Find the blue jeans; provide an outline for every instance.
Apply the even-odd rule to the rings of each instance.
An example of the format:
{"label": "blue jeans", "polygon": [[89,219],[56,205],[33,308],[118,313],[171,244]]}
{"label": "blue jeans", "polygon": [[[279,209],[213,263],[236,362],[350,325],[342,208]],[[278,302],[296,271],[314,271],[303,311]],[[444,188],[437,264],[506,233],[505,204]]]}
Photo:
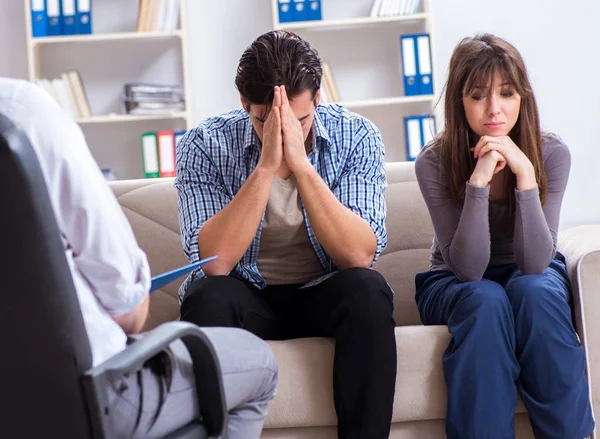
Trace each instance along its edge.
{"label": "blue jeans", "polygon": [[446,431],[448,439],[514,439],[514,412],[516,407],[518,390],[529,413],[535,437],[539,439],[581,439],[590,435],[594,427],[589,398],[588,382],[584,372],[585,357],[572,323],[570,286],[563,256],[559,253],[542,275],[522,275],[515,263],[487,268],[482,281],[460,282],[451,271],[430,271],[416,274],[416,300],[422,322],[426,325],[447,325],[452,336],[451,341],[443,356],[443,367],[448,390],[448,401]]}

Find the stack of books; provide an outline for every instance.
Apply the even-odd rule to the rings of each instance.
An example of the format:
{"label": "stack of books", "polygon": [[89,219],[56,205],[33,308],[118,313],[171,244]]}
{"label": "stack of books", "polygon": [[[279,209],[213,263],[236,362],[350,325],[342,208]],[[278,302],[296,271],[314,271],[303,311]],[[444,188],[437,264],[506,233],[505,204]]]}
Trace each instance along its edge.
{"label": "stack of books", "polygon": [[171,32],[177,29],[179,18],[180,0],[140,0],[139,4],[136,31],[141,32]]}
{"label": "stack of books", "polygon": [[91,117],[91,112],[88,99],[80,76],[77,71],[70,71],[62,74],[59,78],[51,79],[36,79],[36,84],[42,88],[52,96],[63,110],[69,114],[74,119],[88,118]]}
{"label": "stack of books", "polygon": [[122,97],[122,112],[126,114],[139,115],[165,114],[185,110],[185,97],[183,89],[179,86],[175,86],[154,84],[129,83],[124,85]]}
{"label": "stack of books", "polygon": [[323,72],[321,83],[321,103],[326,104],[332,102],[336,102],[340,101],[340,96],[335,80],[333,76],[332,71],[328,63],[323,62],[322,68]]}
{"label": "stack of books", "polygon": [[370,17],[391,17],[415,14],[418,12],[421,0],[374,0],[370,14]]}

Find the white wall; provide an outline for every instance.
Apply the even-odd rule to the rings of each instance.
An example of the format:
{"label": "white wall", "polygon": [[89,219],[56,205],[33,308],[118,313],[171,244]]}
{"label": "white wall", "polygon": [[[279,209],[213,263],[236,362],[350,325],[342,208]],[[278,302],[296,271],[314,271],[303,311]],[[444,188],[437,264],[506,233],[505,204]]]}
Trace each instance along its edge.
{"label": "white wall", "polygon": [[198,0],[188,0],[188,9],[190,17],[188,28],[190,40],[190,70],[192,86],[194,94],[194,121],[198,122],[203,118],[228,111],[240,106],[239,96],[235,90],[234,79],[239,58],[243,51],[256,37],[272,28],[271,0],[220,0],[216,1]]}
{"label": "white wall", "polygon": [[[445,75],[448,61],[453,48],[462,37],[481,31],[491,32],[508,39],[521,51],[528,66],[540,108],[543,127],[560,135],[571,148],[573,160],[571,177],[563,208],[562,227],[585,223],[600,222],[600,202],[596,198],[600,191],[600,174],[597,170],[600,159],[598,143],[600,120],[600,90],[596,79],[600,77],[600,61],[598,46],[600,42],[600,27],[596,23],[600,13],[600,1],[582,0],[568,4],[563,0],[505,0],[501,2],[489,0],[431,0],[434,16],[436,84],[440,91]],[[190,0],[189,4],[190,70],[192,81],[194,122],[238,106],[239,102],[233,83],[238,59],[243,50],[255,37],[272,28],[271,0]],[[26,64],[23,8],[20,0],[0,0],[0,51],[3,60],[0,64],[0,75],[26,78]],[[344,67],[341,54],[338,63],[343,65],[336,74],[344,87],[359,96],[365,92],[365,78],[370,75],[369,65],[361,65],[360,75],[354,75]],[[323,0],[326,15],[340,15],[344,4],[346,13],[352,15],[368,11],[372,0]],[[316,46],[330,58],[338,56],[327,45],[342,41],[345,52],[352,51],[351,34],[345,32],[310,36],[324,45]],[[373,39],[390,35],[389,28],[373,30]],[[390,111],[388,123],[396,123],[398,115]],[[149,60],[140,53],[140,67]],[[578,42],[577,34],[585,35]],[[389,63],[397,63],[395,57]],[[113,2],[117,0],[95,0]],[[379,93],[375,87],[373,93]]]}
{"label": "white wall", "polygon": [[26,41],[24,14],[24,7],[23,2],[12,0],[0,0],[0,76],[27,79],[27,64]]}

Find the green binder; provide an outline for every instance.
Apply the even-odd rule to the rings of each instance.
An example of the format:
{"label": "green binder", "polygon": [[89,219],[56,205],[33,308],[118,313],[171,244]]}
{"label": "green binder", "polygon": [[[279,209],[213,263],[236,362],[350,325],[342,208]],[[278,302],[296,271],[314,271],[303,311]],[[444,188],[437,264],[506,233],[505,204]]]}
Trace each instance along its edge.
{"label": "green binder", "polygon": [[143,165],[145,178],[158,178],[160,175],[157,137],[156,132],[149,132],[141,134],[142,147]]}

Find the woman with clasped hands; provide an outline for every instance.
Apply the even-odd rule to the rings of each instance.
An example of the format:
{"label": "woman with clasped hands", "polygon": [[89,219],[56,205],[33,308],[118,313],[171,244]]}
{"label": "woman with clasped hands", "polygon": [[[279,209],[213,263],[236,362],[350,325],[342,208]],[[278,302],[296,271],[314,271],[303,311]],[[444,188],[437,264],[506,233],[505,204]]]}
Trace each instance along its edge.
{"label": "woman with clasped hands", "polygon": [[526,406],[536,438],[581,439],[590,435],[594,427],[585,372],[585,357],[571,320],[571,291],[563,256],[555,250],[561,205],[570,169],[570,151],[557,136],[541,133],[537,106],[522,57],[512,45],[497,37],[487,34],[465,39],[458,44],[451,58],[445,98],[445,129],[421,152],[415,164],[418,182],[429,210],[435,230],[430,270],[416,275],[416,299],[422,321],[427,325],[448,325],[452,338],[442,360],[448,391],[446,431],[448,439],[515,438],[514,417],[518,391]]}

